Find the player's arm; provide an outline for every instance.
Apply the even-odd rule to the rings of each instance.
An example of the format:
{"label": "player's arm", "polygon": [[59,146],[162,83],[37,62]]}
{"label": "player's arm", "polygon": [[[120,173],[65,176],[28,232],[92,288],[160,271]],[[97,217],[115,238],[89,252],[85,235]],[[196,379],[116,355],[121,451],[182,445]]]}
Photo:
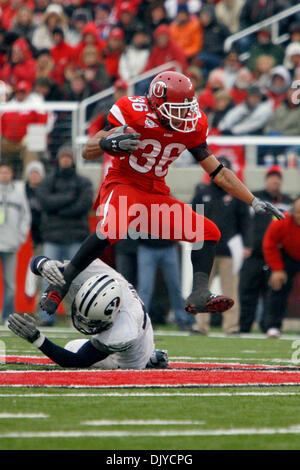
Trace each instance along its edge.
{"label": "player's arm", "polygon": [[213,154],[209,148],[206,142],[205,142],[198,146],[189,150],[197,161],[198,161],[206,172],[207,172],[217,185],[233,196],[252,206],[254,210],[257,214],[270,214],[274,215],[279,219],[283,219],[284,215],[274,206],[271,203],[263,201],[255,197],[251,191],[245,186],[233,172],[222,165]]}
{"label": "player's arm", "polygon": [[208,158],[205,159],[200,163],[205,171],[209,174],[215,183],[227,192],[241,200],[250,205],[255,197],[252,193],[231,170],[220,165],[220,163],[212,153]]}
{"label": "player's arm", "polygon": [[137,133],[133,134],[128,134],[125,132],[127,127],[126,123],[125,125],[114,128],[115,132],[112,133],[108,130],[100,130],[93,138],[89,138],[83,150],[82,155],[84,159],[89,160],[93,160],[97,159],[105,152],[111,153],[110,151],[123,153],[126,152],[130,153],[138,148],[139,143],[138,139],[141,135]]}
{"label": "player's arm", "polygon": [[71,352],[53,343],[47,338],[37,329],[35,320],[31,316],[26,314],[22,315],[14,313],[9,316],[8,323],[8,327],[18,336],[33,344],[45,354],[49,358],[62,367],[70,368],[68,367],[82,368],[89,367],[98,362],[104,359],[109,355],[106,352],[100,351],[95,348],[90,341],[86,342],[77,352]]}

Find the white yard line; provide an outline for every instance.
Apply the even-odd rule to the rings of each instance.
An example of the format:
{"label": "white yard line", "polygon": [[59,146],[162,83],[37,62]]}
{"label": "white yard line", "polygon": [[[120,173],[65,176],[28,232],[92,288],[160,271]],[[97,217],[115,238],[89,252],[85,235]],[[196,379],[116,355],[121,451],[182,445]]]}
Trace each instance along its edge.
{"label": "white yard line", "polygon": [[123,425],[143,426],[162,425],[200,425],[205,424],[205,421],[178,420],[161,420],[157,419],[155,420],[97,420],[87,421],[81,422],[82,425],[93,426],[102,426]]}
{"label": "white yard line", "polygon": [[167,437],[171,437],[180,436],[184,437],[191,436],[223,436],[246,435],[264,435],[287,434],[300,434],[300,425],[283,428],[247,428],[202,430],[194,429],[187,430],[177,429],[170,430],[140,431],[142,430],[134,431],[78,431],[80,430],[64,431],[36,432],[14,432],[0,433],[0,439],[15,438],[68,438],[101,437]]}
{"label": "white yard line", "polygon": [[25,413],[27,414],[21,413],[0,413],[0,420],[3,419],[11,419],[28,418],[32,419],[41,418],[48,418],[49,416],[42,413],[33,414],[31,413]]}
{"label": "white yard line", "polygon": [[92,393],[30,393],[13,394],[11,393],[5,394],[0,394],[0,398],[37,398],[41,397],[54,398],[73,397],[77,398],[82,397],[119,397],[159,397],[225,397],[244,396],[248,397],[251,396],[255,397],[294,396],[300,396],[300,392],[279,392],[273,391],[275,392],[203,392],[205,393],[197,392],[190,393],[178,392],[164,392],[160,393],[150,392],[126,392],[122,393],[118,392]]}

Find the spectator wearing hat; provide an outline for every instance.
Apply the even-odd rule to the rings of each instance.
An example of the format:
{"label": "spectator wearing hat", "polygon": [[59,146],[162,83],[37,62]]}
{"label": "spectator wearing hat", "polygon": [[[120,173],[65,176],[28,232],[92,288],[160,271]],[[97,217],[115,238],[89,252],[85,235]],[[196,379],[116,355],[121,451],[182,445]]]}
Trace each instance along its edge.
{"label": "spectator wearing hat", "polygon": [[250,86],[247,92],[247,98],[245,102],[228,111],[218,126],[222,134],[233,135],[238,135],[261,134],[265,126],[271,117],[273,109],[273,105],[272,101],[263,95],[258,87],[254,86]]}
{"label": "spectator wearing hat", "polygon": [[43,164],[39,161],[32,161],[27,165],[25,172],[25,188],[27,200],[28,200],[31,212],[31,236],[35,255],[42,254],[42,246],[41,223],[41,206],[40,201],[37,195],[37,189],[42,180],[45,176],[45,169]]}
{"label": "spectator wearing hat", "polygon": [[102,56],[106,69],[108,75],[111,82],[112,83],[119,78],[119,71],[118,73],[119,62],[121,55],[125,49],[124,32],[122,28],[118,27],[113,27],[110,32],[107,40],[106,45],[102,51]]}
{"label": "spectator wearing hat", "polygon": [[289,294],[292,289],[294,280],[300,271],[300,196],[294,202],[291,214],[287,214],[285,219],[278,222],[272,221],[266,230],[263,241],[263,252],[265,261],[269,267],[271,272],[269,280],[270,290],[268,294],[266,320],[266,330],[267,337],[279,338],[283,319],[287,310],[287,303]]}
{"label": "spectator wearing hat", "polygon": [[151,39],[148,33],[144,28],[136,30],[132,37],[132,40],[130,44],[123,52],[120,58],[118,70],[119,75],[121,79],[127,81],[132,78],[138,75],[142,72],[146,65],[150,54],[150,49]]}
{"label": "spectator wearing hat", "polygon": [[0,166],[0,256],[2,267],[4,294],[2,316],[2,322],[5,324],[10,314],[15,311],[14,301],[16,281],[15,283],[16,255],[21,245],[25,242],[30,228],[30,211],[23,184],[22,182],[16,182],[13,180],[14,176],[13,168],[9,165],[1,163]]}
{"label": "spectator wearing hat", "polygon": [[21,81],[27,81],[32,87],[36,77],[36,64],[34,60],[28,43],[26,39],[22,38],[15,40],[12,46],[11,57],[9,61],[4,65],[0,71],[0,79],[14,86]]}
{"label": "spectator wearing hat", "polygon": [[291,42],[287,47],[285,51],[284,64],[284,65],[289,71],[293,79],[295,79],[295,75],[300,72],[300,39],[299,42]]}
{"label": "spectator wearing hat", "polygon": [[279,65],[270,70],[270,81],[269,85],[267,89],[266,95],[273,100],[273,105],[275,110],[287,97],[287,92],[291,85],[291,77],[289,72],[287,68],[283,65]]}
{"label": "spectator wearing hat", "polygon": [[62,28],[65,34],[66,42],[68,42],[68,37],[69,33],[68,26],[68,21],[67,17],[64,13],[63,7],[58,4],[51,4],[47,7],[42,19],[42,23],[34,32],[32,39],[32,43],[34,47],[38,50],[43,49],[51,49],[55,45],[53,37],[53,30],[56,28]]}
{"label": "spectator wearing hat", "polygon": [[83,64],[82,61],[82,56],[84,49],[88,46],[93,46],[96,48],[99,55],[100,56],[104,47],[105,42],[98,37],[98,33],[97,28],[94,22],[90,22],[83,28],[81,40],[74,50],[75,60],[76,66],[81,68]]}
{"label": "spectator wearing hat", "polygon": [[[74,162],[74,154],[71,148],[67,146],[62,146],[58,152],[57,157],[57,166],[53,174],[48,176],[42,180],[37,189],[37,196],[40,202],[42,210],[41,223],[41,233],[44,244],[44,255],[51,259],[55,259],[61,261],[72,258],[79,248],[82,242],[89,234],[89,227],[88,216],[93,200],[93,192],[92,185],[89,179],[77,174]],[[54,316],[49,317],[45,312],[41,312],[41,319],[43,323],[52,326],[56,320]]]}
{"label": "spectator wearing hat", "polygon": [[90,11],[86,8],[77,8],[73,5],[69,5],[64,8],[66,12],[70,18],[70,26],[68,42],[70,45],[74,46],[78,45],[81,40],[82,36],[82,32],[84,28],[88,23],[92,21],[92,15]]}
{"label": "spectator wearing hat", "polygon": [[[35,110],[30,111],[25,109],[24,111],[7,111],[3,113],[0,121],[2,138],[1,141],[1,161],[12,165],[15,172],[15,176],[19,178],[21,176],[22,168],[26,167],[30,161],[39,159],[38,153],[31,151],[27,148],[28,143],[26,139],[27,133],[27,127],[31,124],[47,124],[47,113],[42,113]],[[15,90],[15,97],[8,102],[15,105],[34,103],[34,100],[31,95],[31,84],[25,81],[21,81],[17,83]],[[35,108],[40,101],[35,101]]]}
{"label": "spectator wearing hat", "polygon": [[[230,240],[239,234],[242,238],[244,249],[243,253],[245,258],[249,253],[249,239],[248,235],[249,225],[249,211],[247,205],[238,199],[227,194],[225,191],[212,181],[209,185],[203,184],[197,185],[192,202],[193,209],[196,210],[198,204],[204,205],[205,215],[215,222],[220,229],[222,236],[217,248],[216,256],[210,280],[210,284],[216,275],[220,276],[222,291],[223,295],[229,296],[235,300],[235,304],[227,313],[223,314],[222,325],[224,332],[229,333],[236,332],[239,328],[238,301],[238,273],[233,271],[233,263],[232,252],[229,247]],[[208,333],[210,326],[210,315],[202,313],[196,316],[196,324],[193,328],[200,333]],[[231,163],[229,159],[224,157],[218,157],[218,160],[227,168],[232,169]]]}
{"label": "spectator wearing hat", "polygon": [[[258,302],[261,297],[262,303],[262,310],[259,324],[262,330],[265,331],[265,323],[266,303],[268,288],[269,271],[263,256],[262,244],[264,235],[273,218],[269,215],[260,215],[254,214],[251,210],[250,227],[250,241],[251,255],[245,260],[240,273],[239,291],[240,309],[240,332],[249,333],[256,318]],[[282,172],[279,166],[273,165],[267,170],[265,180],[265,186],[262,190],[252,193],[257,197],[270,202],[282,211],[288,211],[291,205],[292,200],[288,195],[281,192],[282,180]]]}
{"label": "spectator wearing hat", "polygon": [[260,55],[265,55],[272,56],[274,59],[274,66],[279,65],[283,63],[284,55],[284,49],[279,45],[273,44],[271,40],[271,31],[268,29],[263,29],[258,31],[256,36],[256,40],[250,48],[249,52],[250,56],[247,62],[247,67],[252,71],[254,71],[256,62]]}
{"label": "spectator wearing hat", "polygon": [[165,63],[173,61],[178,62],[182,69],[183,73],[187,70],[187,62],[186,57],[184,51],[181,46],[177,45],[177,43],[171,39],[170,34],[169,27],[165,24],[161,24],[163,25],[158,26],[153,35],[154,45],[151,51],[148,61],[146,65],[145,70],[146,71],[159,66]]}
{"label": "spectator wearing hat", "polygon": [[198,18],[194,15],[190,15],[187,4],[183,3],[178,5],[177,14],[173,22],[171,22],[169,32],[170,30],[170,38],[180,46],[181,46],[185,54],[187,60],[190,61],[201,50],[203,43],[203,34],[202,27]]}
{"label": "spectator wearing hat", "polygon": [[121,28],[124,32],[124,40],[127,46],[129,45],[136,30],[144,26],[138,19],[136,15],[137,12],[133,2],[125,1],[121,3],[119,10],[119,17],[116,26]]}

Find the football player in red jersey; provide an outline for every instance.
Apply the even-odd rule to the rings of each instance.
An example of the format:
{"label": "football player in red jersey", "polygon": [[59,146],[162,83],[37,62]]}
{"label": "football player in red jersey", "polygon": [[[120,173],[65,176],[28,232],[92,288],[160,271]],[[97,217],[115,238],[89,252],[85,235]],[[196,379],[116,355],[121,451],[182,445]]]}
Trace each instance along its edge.
{"label": "football player in red jersey", "polygon": [[[64,272],[64,284],[58,286],[50,285],[43,295],[41,301],[42,308],[50,314],[54,313],[65,295],[73,279],[95,259],[101,255],[108,244],[112,244],[125,237],[136,214],[130,209],[136,204],[147,209],[145,231],[154,237],[167,238],[164,233],[169,233],[169,239],[177,240],[180,232],[180,239],[194,243],[201,242],[202,249],[192,249],[191,254],[193,269],[193,291],[186,301],[186,309],[187,313],[208,312],[222,313],[232,307],[233,300],[224,296],[214,295],[209,291],[208,282],[215,255],[216,244],[220,238],[220,232],[216,225],[205,217],[193,211],[189,205],[176,200],[169,195],[170,191],[164,179],[168,171],[168,167],[186,148],[216,183],[232,195],[252,206],[255,212],[263,214],[272,213],[278,218],[284,218],[283,214],[269,203],[257,199],[235,175],[231,170],[223,167],[207,146],[208,123],[205,114],[199,110],[192,83],[185,75],[175,72],[169,71],[158,74],[150,84],[147,96],[124,96],[112,106],[107,120],[115,131],[100,130],[94,137],[89,139],[83,151],[83,158],[90,160],[98,159],[104,152],[113,153],[114,159],[98,195],[98,201],[103,209],[100,229],[87,238]],[[203,229],[195,232],[193,236],[186,236],[184,217],[164,217],[154,229],[151,217],[151,209],[156,205],[172,208],[174,204],[185,213],[194,228],[200,220]],[[126,133],[127,126],[133,128],[137,133]],[[126,208],[121,204],[125,196],[127,204]]]}

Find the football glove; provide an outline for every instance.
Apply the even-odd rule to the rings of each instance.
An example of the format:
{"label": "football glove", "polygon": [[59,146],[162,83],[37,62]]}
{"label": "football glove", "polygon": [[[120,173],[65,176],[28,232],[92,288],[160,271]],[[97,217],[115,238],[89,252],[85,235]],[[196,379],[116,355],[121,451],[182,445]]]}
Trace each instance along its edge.
{"label": "football glove", "polygon": [[8,321],[8,328],[14,333],[18,336],[32,343],[36,341],[40,337],[41,333],[36,327],[36,323],[34,319],[30,315],[26,314],[22,315],[15,313],[9,316]]}
{"label": "football glove", "polygon": [[273,205],[271,203],[267,202],[255,197],[252,202],[251,205],[254,210],[256,214],[262,215],[271,214],[269,215],[274,215],[278,220],[283,219],[285,218],[284,214]]}
{"label": "football glove", "polygon": [[65,284],[65,281],[63,276],[62,271],[65,265],[61,262],[56,260],[46,260],[42,262],[41,262],[38,268],[38,270],[43,278],[49,283],[52,284],[61,286]]}
{"label": "football glove", "polygon": [[126,134],[125,131],[128,126],[126,125],[115,128],[115,132],[102,138],[99,142],[99,146],[105,151],[109,153],[110,151],[119,152],[131,152],[137,149],[139,145],[139,140],[140,134],[137,133],[133,134]]}

